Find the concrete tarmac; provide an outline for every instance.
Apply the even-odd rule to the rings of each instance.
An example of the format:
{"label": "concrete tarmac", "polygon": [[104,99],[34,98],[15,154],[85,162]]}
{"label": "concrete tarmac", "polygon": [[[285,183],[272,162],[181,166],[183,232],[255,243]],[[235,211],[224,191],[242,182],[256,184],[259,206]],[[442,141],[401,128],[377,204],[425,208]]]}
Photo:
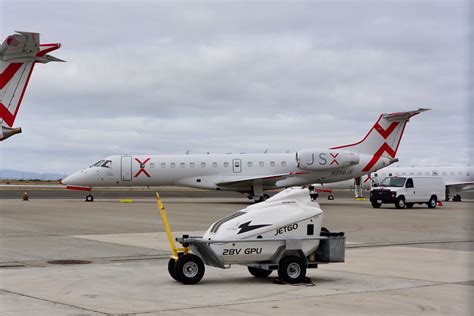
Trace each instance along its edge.
{"label": "concrete tarmac", "polygon": [[[84,203],[81,196],[76,198],[62,197],[50,190],[39,198],[32,196],[29,202],[16,198],[3,198],[0,202],[0,315],[91,315],[118,314],[159,315],[176,314],[283,315],[293,313],[304,315],[324,314],[397,315],[427,314],[434,315],[470,315],[472,308],[470,301],[473,296],[473,241],[472,202],[446,203],[441,207],[429,209],[425,206],[398,210],[389,205],[374,210],[367,201],[358,201],[345,197],[331,201],[321,198],[319,202],[324,212],[323,225],[334,231],[345,231],[347,238],[346,262],[321,266],[307,271],[314,284],[304,285],[279,285],[271,282],[276,273],[266,279],[254,279],[243,266],[233,266],[227,270],[208,267],[202,281],[198,285],[186,286],[172,280],[167,271],[168,246],[159,214],[152,192],[124,197],[121,193],[113,193],[122,198],[134,198],[135,203],[119,203],[118,199],[96,195],[96,202]],[[206,193],[203,198],[197,193],[169,192],[163,197],[173,232],[199,234],[206,230],[213,221],[249,205],[249,201],[239,195],[223,195],[219,192]],[[88,260],[89,264],[59,265],[48,263],[58,259],[73,259]]]}

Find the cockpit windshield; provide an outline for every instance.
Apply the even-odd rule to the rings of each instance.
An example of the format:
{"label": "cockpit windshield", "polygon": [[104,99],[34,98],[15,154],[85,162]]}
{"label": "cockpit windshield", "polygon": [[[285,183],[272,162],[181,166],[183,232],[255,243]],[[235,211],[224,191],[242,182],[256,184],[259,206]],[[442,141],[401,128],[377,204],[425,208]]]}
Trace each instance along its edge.
{"label": "cockpit windshield", "polygon": [[406,178],[404,177],[388,177],[384,179],[380,184],[381,187],[403,187],[405,183]]}
{"label": "cockpit windshield", "polygon": [[110,168],[111,168],[112,162],[111,160],[106,160],[101,166],[101,167]]}
{"label": "cockpit windshield", "polygon": [[112,161],[110,160],[101,160],[90,166],[91,167],[98,167],[107,168],[111,168],[112,164]]}
{"label": "cockpit windshield", "polygon": [[104,161],[105,160],[101,160],[97,162],[94,164],[90,166],[92,167],[99,167]]}

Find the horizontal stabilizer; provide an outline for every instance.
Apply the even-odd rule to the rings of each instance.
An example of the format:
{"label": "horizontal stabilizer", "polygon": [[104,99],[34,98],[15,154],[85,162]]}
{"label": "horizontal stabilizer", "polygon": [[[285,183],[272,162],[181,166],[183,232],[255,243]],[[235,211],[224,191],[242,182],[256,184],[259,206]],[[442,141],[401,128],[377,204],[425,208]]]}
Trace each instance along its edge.
{"label": "horizontal stabilizer", "polygon": [[432,109],[422,108],[420,108],[417,110],[403,112],[399,112],[387,114],[384,114],[381,116],[389,121],[403,121],[407,120],[413,116],[414,116],[422,112],[428,111]]}

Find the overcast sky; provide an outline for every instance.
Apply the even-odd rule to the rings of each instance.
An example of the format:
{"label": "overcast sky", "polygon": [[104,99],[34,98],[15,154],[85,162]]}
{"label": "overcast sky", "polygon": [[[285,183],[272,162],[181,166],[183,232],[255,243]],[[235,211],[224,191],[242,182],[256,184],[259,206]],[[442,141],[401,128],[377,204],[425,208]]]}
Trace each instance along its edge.
{"label": "overcast sky", "polygon": [[304,148],[325,148],[357,141],[368,131],[380,113],[392,112],[427,107],[433,110],[414,117],[407,127],[398,154],[400,165],[433,166],[470,164],[473,144],[469,142],[471,115],[469,104],[469,31],[470,22],[468,1],[323,1],[319,2],[181,1],[158,2],[154,1],[8,1],[0,0],[0,32],[2,39],[16,30],[41,32],[43,43],[60,42],[63,46],[51,55],[68,61],[36,66],[15,125],[23,127],[23,133],[0,143],[1,168],[27,171],[71,173],[111,154],[147,154],[248,152],[279,152]]}

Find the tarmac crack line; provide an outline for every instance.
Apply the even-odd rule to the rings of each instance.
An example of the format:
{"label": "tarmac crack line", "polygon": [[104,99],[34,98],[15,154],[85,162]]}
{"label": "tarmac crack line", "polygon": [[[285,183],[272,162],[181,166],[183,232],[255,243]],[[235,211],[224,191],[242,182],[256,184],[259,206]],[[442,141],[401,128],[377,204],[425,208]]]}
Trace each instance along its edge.
{"label": "tarmac crack line", "polygon": [[127,315],[135,315],[155,313],[164,312],[172,312],[189,310],[194,309],[201,309],[206,308],[234,306],[249,304],[267,303],[284,301],[291,300],[298,300],[310,298],[320,298],[336,296],[358,294],[366,294],[384,292],[394,291],[399,290],[404,290],[428,287],[443,285],[447,285],[451,283],[436,283],[432,284],[428,284],[422,285],[397,288],[376,290],[367,291],[339,293],[329,294],[316,296],[312,295],[297,297],[277,299],[264,300],[248,301],[229,303],[217,304],[202,306],[197,306],[181,308],[177,308],[158,310],[148,311],[142,312],[130,313]]}
{"label": "tarmac crack line", "polygon": [[86,311],[93,312],[105,315],[109,315],[111,314],[107,313],[91,309],[73,305],[71,304],[59,302],[47,299],[37,297],[12,291],[3,289],[0,289],[1,292],[3,292],[28,298],[37,300],[51,303],[60,305],[74,308]]}

